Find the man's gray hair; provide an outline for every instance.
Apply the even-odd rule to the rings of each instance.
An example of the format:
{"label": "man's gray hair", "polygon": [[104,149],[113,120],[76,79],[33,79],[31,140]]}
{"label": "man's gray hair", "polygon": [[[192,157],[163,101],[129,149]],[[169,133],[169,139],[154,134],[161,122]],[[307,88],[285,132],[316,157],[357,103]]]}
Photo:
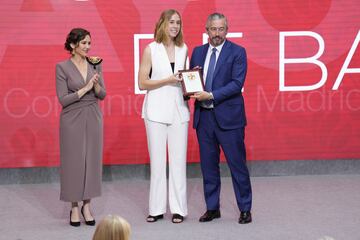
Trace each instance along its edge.
{"label": "man's gray hair", "polygon": [[214,20],[225,19],[225,26],[227,31],[228,28],[227,19],[224,14],[219,13],[215,12],[215,13],[210,14],[207,19],[206,26],[207,31],[210,26],[210,23]]}

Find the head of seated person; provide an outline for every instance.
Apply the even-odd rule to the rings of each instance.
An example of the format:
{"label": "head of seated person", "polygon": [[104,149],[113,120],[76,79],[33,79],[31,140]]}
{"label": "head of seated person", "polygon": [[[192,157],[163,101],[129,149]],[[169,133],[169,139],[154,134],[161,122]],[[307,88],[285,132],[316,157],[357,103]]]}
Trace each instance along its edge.
{"label": "head of seated person", "polygon": [[92,240],[129,240],[130,238],[130,224],[123,218],[119,216],[115,215],[108,215],[100,221],[100,222],[97,226],[94,234]]}

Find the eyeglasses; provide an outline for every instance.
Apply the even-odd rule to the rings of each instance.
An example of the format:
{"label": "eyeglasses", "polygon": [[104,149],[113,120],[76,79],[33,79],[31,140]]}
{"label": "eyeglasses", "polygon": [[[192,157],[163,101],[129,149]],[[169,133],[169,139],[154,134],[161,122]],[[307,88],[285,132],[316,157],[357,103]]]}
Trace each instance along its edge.
{"label": "eyeglasses", "polygon": [[227,29],[224,27],[215,28],[217,27],[211,27],[207,29],[209,30],[209,31],[214,33],[218,31],[219,32],[221,33],[225,31]]}

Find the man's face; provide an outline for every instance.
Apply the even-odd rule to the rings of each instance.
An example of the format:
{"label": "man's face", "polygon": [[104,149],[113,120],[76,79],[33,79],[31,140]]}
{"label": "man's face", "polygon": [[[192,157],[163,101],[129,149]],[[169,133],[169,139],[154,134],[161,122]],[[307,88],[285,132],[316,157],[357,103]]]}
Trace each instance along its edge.
{"label": "man's face", "polygon": [[219,19],[211,21],[208,27],[207,31],[211,45],[215,47],[220,45],[225,41],[227,33],[227,29],[225,23],[225,19],[223,18],[224,19]]}

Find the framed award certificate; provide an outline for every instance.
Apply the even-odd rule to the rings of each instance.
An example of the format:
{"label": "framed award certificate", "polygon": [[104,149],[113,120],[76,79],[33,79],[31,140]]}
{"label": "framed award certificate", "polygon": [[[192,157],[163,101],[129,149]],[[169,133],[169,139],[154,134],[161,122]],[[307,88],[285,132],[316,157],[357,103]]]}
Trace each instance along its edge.
{"label": "framed award certificate", "polygon": [[201,72],[200,73],[200,69],[193,69],[191,70],[180,70],[179,72],[181,73],[183,80],[181,82],[183,90],[184,96],[189,96],[194,94],[195,93],[200,91],[204,91],[204,85]]}

